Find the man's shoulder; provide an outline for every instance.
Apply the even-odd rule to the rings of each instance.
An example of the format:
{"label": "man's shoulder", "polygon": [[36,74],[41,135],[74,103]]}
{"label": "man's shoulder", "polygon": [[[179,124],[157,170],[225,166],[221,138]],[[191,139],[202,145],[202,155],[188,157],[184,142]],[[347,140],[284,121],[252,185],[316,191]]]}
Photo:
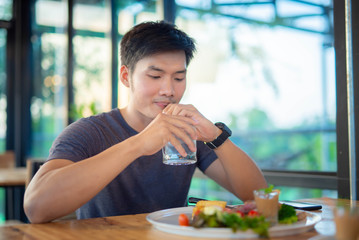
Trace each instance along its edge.
{"label": "man's shoulder", "polygon": [[78,126],[85,125],[105,125],[117,123],[117,124],[121,124],[123,118],[119,110],[117,109],[111,109],[113,110],[107,112],[103,112],[98,114],[87,117],[82,118],[73,123],[75,125],[80,125]]}
{"label": "man's shoulder", "polygon": [[80,119],[66,127],[56,139],[53,144],[49,157],[49,159],[58,158],[64,158],[78,161],[87,157],[92,156],[120,141],[120,136],[122,136],[124,131],[122,127],[117,123],[111,123],[110,119],[114,119],[116,114],[111,111]]}
{"label": "man's shoulder", "polygon": [[122,119],[122,116],[119,110],[119,109],[116,108],[106,112],[102,112],[98,114],[90,116],[91,117],[83,118],[83,120],[88,121],[105,121],[111,119],[119,120]]}
{"label": "man's shoulder", "polygon": [[108,112],[105,112],[87,117],[81,118],[67,126],[64,130],[61,135],[71,135],[80,133],[84,133],[92,135],[95,134],[100,131],[100,132],[108,128],[118,127],[121,123],[121,115],[115,112],[117,111],[113,110],[112,110]]}

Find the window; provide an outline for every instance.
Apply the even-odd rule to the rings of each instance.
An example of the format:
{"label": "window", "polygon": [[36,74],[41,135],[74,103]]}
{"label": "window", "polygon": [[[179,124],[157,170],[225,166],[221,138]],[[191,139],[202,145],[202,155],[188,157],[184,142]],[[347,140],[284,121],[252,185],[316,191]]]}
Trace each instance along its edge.
{"label": "window", "polygon": [[[183,102],[194,104],[206,116],[213,121],[226,121],[234,132],[231,139],[251,156],[263,170],[336,172],[336,113],[335,72],[331,1],[325,1],[320,4],[280,0],[274,6],[270,1],[266,4],[219,1],[189,1],[177,0],[177,13],[176,24],[197,40],[198,53],[189,67],[189,84]],[[313,196],[317,196],[318,190],[313,190]],[[297,196],[301,190],[292,196]]]}
{"label": "window", "polygon": [[[199,47],[197,56],[190,67],[189,79],[190,83],[184,101],[194,103],[211,119],[228,121],[234,132],[232,139],[247,151],[263,169],[336,171],[335,97],[334,60],[333,40],[330,15],[325,15],[322,9],[329,6],[325,5],[311,8],[286,1],[277,1],[277,15],[275,15],[273,4],[214,4],[209,8],[180,5],[176,23],[196,39]],[[203,7],[205,1],[199,1]]]}
{"label": "window", "polygon": [[34,72],[33,81],[33,94],[31,98],[32,141],[31,152],[31,157],[44,157],[48,155],[48,151],[57,135],[60,133],[67,124],[67,65],[67,53],[68,49],[67,40],[67,1],[39,0],[35,2],[35,14],[33,26],[33,35],[32,39],[33,57]]}
{"label": "window", "polygon": [[83,1],[75,1],[74,8],[74,30],[75,34],[72,42],[74,51],[74,71],[73,75],[74,97],[74,102],[71,109],[71,114],[74,114],[73,118],[76,119],[89,116],[103,111],[107,111],[111,109],[110,72],[111,62],[111,43],[110,39],[111,23],[109,1],[96,1],[96,3],[87,4]]}
{"label": "window", "polygon": [[[68,6],[68,1],[44,0],[36,0],[35,5],[32,45],[34,70],[33,85],[34,92],[31,101],[32,135],[31,157],[37,157],[46,158],[53,141],[66,126],[69,122],[101,112],[110,110],[112,106],[112,98],[117,97],[112,95],[112,80],[111,64],[112,59],[111,32],[112,25],[111,16],[111,7],[115,7],[118,15],[118,32],[120,36],[138,22],[149,20],[156,20],[156,1],[151,1],[140,3],[133,1],[117,3],[113,6],[107,1],[101,0],[89,2],[79,0],[74,2],[73,6]],[[115,93],[120,92],[119,102],[125,105],[127,91],[124,87],[120,86]],[[68,15],[71,8],[72,18]],[[72,25],[68,26],[70,18]],[[73,30],[68,31],[68,27]]]}
{"label": "window", "polygon": [[7,126],[6,122],[7,116],[6,110],[7,106],[7,84],[6,82],[7,78],[6,69],[7,65],[6,63],[7,41],[7,30],[9,27],[9,22],[12,18],[12,0],[6,0],[1,2],[0,7],[0,126],[5,126],[0,128],[0,153],[6,150],[6,132]]}
{"label": "window", "polygon": [[[6,70],[7,66],[6,62],[7,50],[7,33],[9,26],[9,22],[12,18],[12,0],[5,0],[0,3],[0,127],[0,154],[6,150],[6,143],[7,121],[7,107],[8,103],[7,98],[7,72]],[[0,223],[5,220],[5,190],[2,188],[0,188]]]}

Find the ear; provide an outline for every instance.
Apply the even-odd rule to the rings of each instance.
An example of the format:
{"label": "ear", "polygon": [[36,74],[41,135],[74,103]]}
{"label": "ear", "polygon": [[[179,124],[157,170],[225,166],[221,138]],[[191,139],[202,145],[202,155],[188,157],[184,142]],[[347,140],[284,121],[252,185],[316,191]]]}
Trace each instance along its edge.
{"label": "ear", "polygon": [[127,66],[123,65],[122,65],[120,69],[120,79],[121,81],[125,86],[129,88],[130,87],[129,74],[129,70]]}

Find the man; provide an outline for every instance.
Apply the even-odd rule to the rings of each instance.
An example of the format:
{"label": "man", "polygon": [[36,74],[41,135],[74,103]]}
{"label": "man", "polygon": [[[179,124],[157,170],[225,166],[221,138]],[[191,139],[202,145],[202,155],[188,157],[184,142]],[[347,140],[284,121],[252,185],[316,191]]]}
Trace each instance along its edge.
{"label": "man", "polygon": [[[185,205],[192,176],[196,167],[242,200],[253,199],[253,189],[266,187],[266,183],[261,172],[250,158],[228,139],[230,130],[222,124],[214,124],[200,114],[194,106],[179,104],[186,87],[186,76],[187,68],[195,50],[194,41],[173,25],[163,22],[147,22],[135,26],[121,40],[121,61],[120,78],[122,83],[130,89],[130,98],[128,106],[77,121],[66,128],[54,142],[47,161],[39,170],[27,188],[24,199],[24,209],[30,221],[34,223],[47,222],[66,215],[76,210],[78,218],[85,218],[150,212]],[[193,165],[181,166],[169,166],[162,163],[161,148],[169,141],[185,156],[185,153],[175,136],[182,139],[193,152],[196,148],[191,139],[197,139],[197,163]]]}

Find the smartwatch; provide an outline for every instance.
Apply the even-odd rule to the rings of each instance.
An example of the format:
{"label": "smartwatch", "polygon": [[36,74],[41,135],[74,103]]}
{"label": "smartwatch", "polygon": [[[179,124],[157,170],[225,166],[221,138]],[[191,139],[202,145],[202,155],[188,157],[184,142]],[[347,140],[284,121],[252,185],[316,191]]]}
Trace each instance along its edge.
{"label": "smartwatch", "polygon": [[217,122],[216,124],[215,122],[215,126],[216,126],[223,131],[222,132],[217,138],[210,142],[204,142],[206,145],[212,149],[215,149],[222,145],[227,139],[227,138],[231,136],[232,132],[225,124],[221,122]]}

